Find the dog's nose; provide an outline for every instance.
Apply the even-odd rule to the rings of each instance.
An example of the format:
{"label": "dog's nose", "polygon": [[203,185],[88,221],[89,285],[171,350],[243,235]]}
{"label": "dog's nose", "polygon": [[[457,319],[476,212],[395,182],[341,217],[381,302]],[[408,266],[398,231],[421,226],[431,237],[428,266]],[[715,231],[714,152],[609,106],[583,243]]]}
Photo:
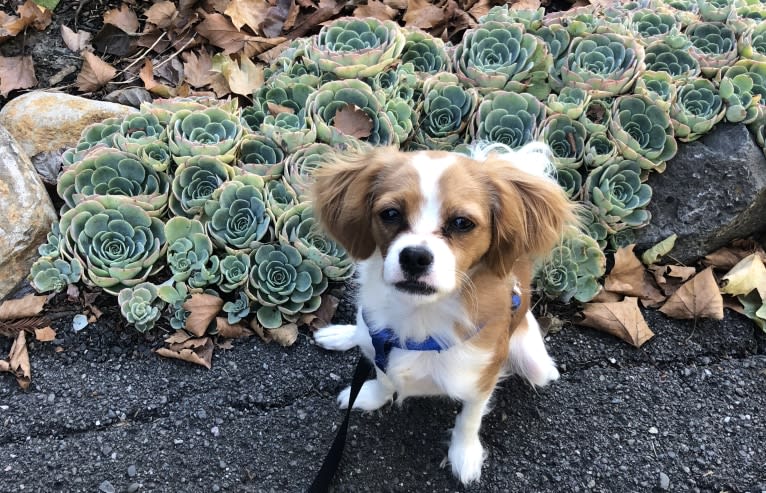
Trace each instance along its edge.
{"label": "dog's nose", "polygon": [[399,260],[402,271],[407,275],[413,277],[417,277],[426,272],[432,264],[434,259],[433,255],[428,248],[420,246],[405,247],[400,253]]}

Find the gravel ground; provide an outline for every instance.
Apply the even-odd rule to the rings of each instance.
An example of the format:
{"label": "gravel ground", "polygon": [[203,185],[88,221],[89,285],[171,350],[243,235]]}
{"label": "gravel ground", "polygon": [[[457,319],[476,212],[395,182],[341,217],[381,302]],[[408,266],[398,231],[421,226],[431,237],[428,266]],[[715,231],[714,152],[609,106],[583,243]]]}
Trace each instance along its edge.
{"label": "gravel ground", "polygon": [[[728,311],[724,321],[672,321],[653,311],[645,314],[657,337],[638,350],[601,333],[569,325],[549,338],[549,347],[562,368],[562,380],[537,392],[515,377],[505,381],[496,393],[494,408],[485,419],[481,435],[489,454],[480,484],[464,489],[439,465],[446,453],[449,430],[459,406],[444,399],[416,399],[373,413],[354,415],[347,451],[337,482],[337,491],[509,491],[564,492],[705,491],[766,492],[766,360],[764,335],[746,319]],[[153,342],[122,328],[111,311],[98,323],[76,334],[59,329],[62,339],[30,348],[33,384],[28,392],[20,391],[8,374],[0,378],[0,492],[117,492],[304,491],[317,469],[342,418],[333,398],[348,382],[358,352],[332,353],[316,348],[305,334],[289,349],[251,339],[236,341],[234,349],[216,351],[212,371],[153,355]],[[347,318],[354,308],[344,302],[338,318]],[[0,339],[0,353],[6,354],[10,342]]]}

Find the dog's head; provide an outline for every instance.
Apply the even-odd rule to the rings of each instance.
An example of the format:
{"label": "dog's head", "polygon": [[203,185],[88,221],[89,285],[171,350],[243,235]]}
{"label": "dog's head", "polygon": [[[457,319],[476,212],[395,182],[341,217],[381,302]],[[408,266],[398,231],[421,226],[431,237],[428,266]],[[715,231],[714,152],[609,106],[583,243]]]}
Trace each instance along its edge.
{"label": "dog's head", "polygon": [[422,302],[434,300],[459,288],[473,270],[483,267],[506,277],[520,257],[544,255],[555,245],[567,223],[574,222],[573,206],[557,183],[544,173],[550,165],[544,145],[535,144],[513,153],[499,155],[478,151],[475,159],[458,154],[436,151],[405,153],[387,147],[339,158],[317,170],[314,194],[315,210],[325,229],[357,259],[366,259],[379,252],[383,260],[383,280],[387,285]]}

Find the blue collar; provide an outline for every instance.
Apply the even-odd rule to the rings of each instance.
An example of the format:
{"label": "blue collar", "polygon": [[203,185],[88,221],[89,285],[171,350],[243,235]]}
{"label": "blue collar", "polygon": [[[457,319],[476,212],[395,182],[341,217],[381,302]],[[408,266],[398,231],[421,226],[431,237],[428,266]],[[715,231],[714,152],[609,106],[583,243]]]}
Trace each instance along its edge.
{"label": "blue collar", "polygon": [[[450,348],[450,345],[445,346],[440,343],[431,336],[420,342],[416,342],[411,340],[402,340],[397,337],[393,330],[387,327],[376,330],[370,322],[369,317],[366,311],[362,310],[362,319],[367,326],[370,334],[375,351],[375,365],[384,372],[386,371],[390,352],[392,348],[395,348],[412,351],[433,351],[440,352]],[[521,304],[521,299],[520,290],[515,286],[512,297],[512,310],[517,310]],[[480,331],[485,325],[481,325],[478,329],[471,337]]]}

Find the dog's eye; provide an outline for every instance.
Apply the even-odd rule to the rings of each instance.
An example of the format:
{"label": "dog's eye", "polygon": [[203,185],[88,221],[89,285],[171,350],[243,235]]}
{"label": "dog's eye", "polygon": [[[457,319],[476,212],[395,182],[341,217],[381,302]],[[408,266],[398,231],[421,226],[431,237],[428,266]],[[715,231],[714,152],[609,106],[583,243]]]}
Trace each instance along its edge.
{"label": "dog's eye", "polygon": [[394,208],[388,208],[379,213],[379,216],[383,222],[391,224],[398,224],[401,220],[401,212]]}
{"label": "dog's eye", "polygon": [[464,217],[455,217],[449,221],[447,229],[452,232],[464,233],[469,231],[473,229],[475,225],[472,221]]}

